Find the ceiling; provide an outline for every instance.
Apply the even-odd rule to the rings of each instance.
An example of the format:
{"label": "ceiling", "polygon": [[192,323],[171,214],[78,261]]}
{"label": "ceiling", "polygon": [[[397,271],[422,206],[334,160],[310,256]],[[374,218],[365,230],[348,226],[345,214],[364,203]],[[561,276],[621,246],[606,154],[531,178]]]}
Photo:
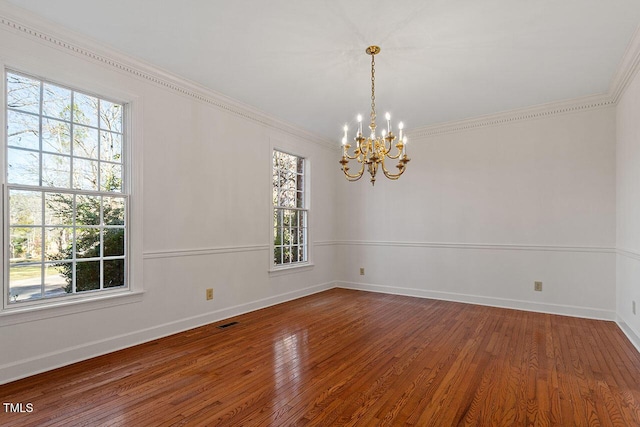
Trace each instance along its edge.
{"label": "ceiling", "polygon": [[529,106],[608,92],[609,84],[640,21],[640,1],[636,0],[370,0],[236,0],[232,1],[182,0],[113,0],[102,2],[79,0],[0,0],[18,6],[110,47],[243,102],[325,138],[339,142],[345,122],[354,128],[356,113],[368,116],[370,105],[370,59],[364,48],[375,43],[382,48],[376,59],[376,104],[380,117],[389,110],[393,122],[404,121],[406,130]]}

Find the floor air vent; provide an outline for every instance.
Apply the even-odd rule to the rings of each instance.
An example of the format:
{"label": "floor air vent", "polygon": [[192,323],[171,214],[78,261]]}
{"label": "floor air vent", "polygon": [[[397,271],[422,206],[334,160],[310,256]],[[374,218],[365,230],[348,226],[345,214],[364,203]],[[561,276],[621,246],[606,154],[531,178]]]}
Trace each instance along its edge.
{"label": "floor air vent", "polygon": [[236,321],[217,326],[220,329],[225,329],[233,326],[238,324],[238,322]]}

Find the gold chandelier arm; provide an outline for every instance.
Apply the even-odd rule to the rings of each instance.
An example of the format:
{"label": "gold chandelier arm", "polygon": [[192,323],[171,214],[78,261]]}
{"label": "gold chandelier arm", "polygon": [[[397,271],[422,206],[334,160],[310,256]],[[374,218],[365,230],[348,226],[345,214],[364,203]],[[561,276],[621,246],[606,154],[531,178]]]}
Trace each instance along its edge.
{"label": "gold chandelier arm", "polygon": [[386,154],[390,153],[393,145],[393,140],[395,140],[395,135],[394,137],[391,133],[384,138],[383,139],[383,143],[385,151],[385,155]]}
{"label": "gold chandelier arm", "polygon": [[348,171],[347,163],[340,162],[342,163],[342,169],[346,177],[349,181],[356,181],[360,179],[363,176],[365,168],[365,162],[361,162],[361,167],[359,171],[355,174],[349,174]]}
{"label": "gold chandelier arm", "polygon": [[[398,149],[397,154],[394,155],[388,154],[387,157],[394,160],[397,159],[401,158],[403,145],[401,141],[395,145],[397,149]],[[391,152],[391,150],[388,151]]]}
{"label": "gold chandelier arm", "polygon": [[368,138],[362,141],[360,145],[360,152],[362,155],[363,160],[369,158],[371,153],[373,152],[372,145],[373,145],[373,141],[372,141]]}
{"label": "gold chandelier arm", "polygon": [[409,160],[406,156],[400,160],[396,166],[399,170],[399,172],[395,174],[388,171],[385,166],[384,157],[381,161],[381,164],[384,175],[389,179],[393,180],[397,180],[404,172],[406,169],[406,164]]}
{"label": "gold chandelier arm", "polygon": [[[343,156],[351,160],[353,160],[358,159],[361,155],[362,154],[359,148],[354,149],[354,155],[352,156],[348,153],[348,149],[351,147],[350,144],[347,144],[343,146]],[[361,161],[360,159],[357,161]]]}

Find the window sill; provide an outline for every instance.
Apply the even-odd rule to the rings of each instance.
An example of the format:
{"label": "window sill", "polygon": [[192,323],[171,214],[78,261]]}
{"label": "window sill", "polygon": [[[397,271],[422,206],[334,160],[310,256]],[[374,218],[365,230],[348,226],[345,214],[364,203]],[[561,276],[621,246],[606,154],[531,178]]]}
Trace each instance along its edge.
{"label": "window sill", "polygon": [[269,272],[270,277],[276,277],[282,275],[297,273],[304,272],[310,270],[314,268],[314,263],[306,263],[302,264],[298,264],[289,266],[281,267],[270,267]]}
{"label": "window sill", "polygon": [[36,321],[88,311],[112,307],[127,304],[140,302],[145,291],[125,291],[99,295],[83,298],[67,299],[63,301],[53,301],[49,303],[19,307],[10,307],[0,311],[0,326],[6,326]]}

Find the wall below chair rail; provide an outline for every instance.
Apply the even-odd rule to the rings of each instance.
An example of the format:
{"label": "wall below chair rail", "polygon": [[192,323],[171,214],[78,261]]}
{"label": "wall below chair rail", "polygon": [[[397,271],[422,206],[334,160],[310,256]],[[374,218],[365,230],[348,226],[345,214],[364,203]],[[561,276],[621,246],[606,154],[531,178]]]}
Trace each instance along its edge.
{"label": "wall below chair rail", "polygon": [[[353,255],[353,245],[345,244],[343,250],[352,254],[347,256],[354,261],[345,279],[338,284],[343,287],[509,308],[609,320],[615,320],[615,295],[611,286],[602,286],[603,282],[611,284],[615,268],[615,253],[613,249],[593,251],[562,248],[535,249],[518,247],[503,249],[476,246],[472,248],[463,246],[407,245],[370,243],[358,245],[357,255]],[[541,281],[543,285],[542,293],[534,290],[534,281]],[[359,275],[358,266],[365,266],[365,276]],[[371,260],[385,259],[384,263],[372,264]]]}

